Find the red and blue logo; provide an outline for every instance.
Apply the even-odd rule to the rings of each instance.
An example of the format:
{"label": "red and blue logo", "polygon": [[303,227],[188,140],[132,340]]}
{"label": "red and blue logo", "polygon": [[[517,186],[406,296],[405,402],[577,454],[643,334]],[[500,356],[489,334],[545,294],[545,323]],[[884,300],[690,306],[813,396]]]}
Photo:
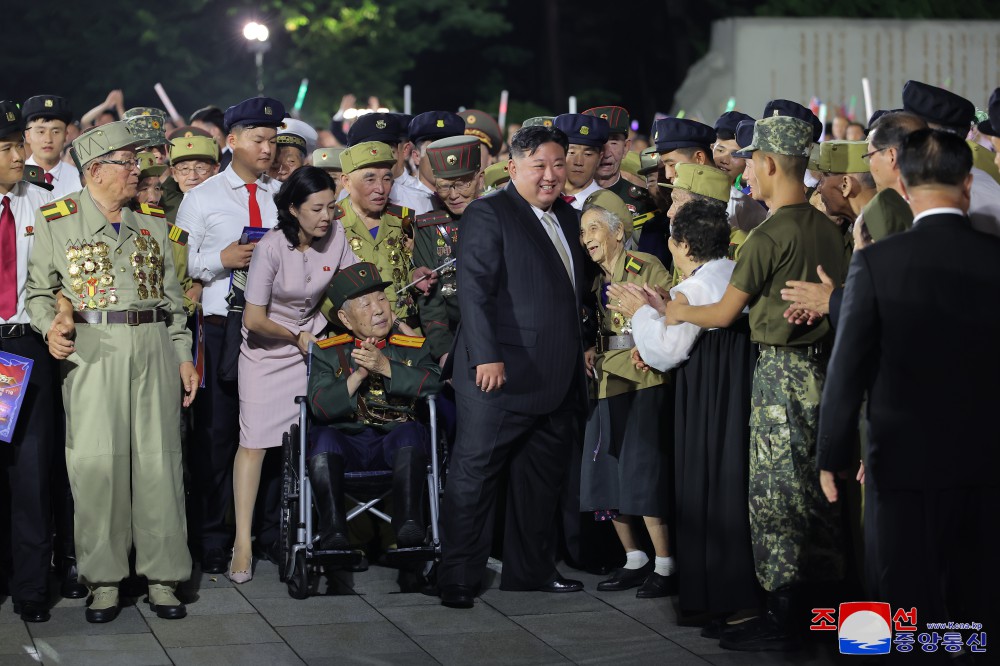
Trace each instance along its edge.
{"label": "red and blue logo", "polygon": [[889,603],[875,602],[846,602],[839,605],[838,632],[840,653],[852,655],[881,655],[890,653],[892,643],[891,620],[891,609]]}

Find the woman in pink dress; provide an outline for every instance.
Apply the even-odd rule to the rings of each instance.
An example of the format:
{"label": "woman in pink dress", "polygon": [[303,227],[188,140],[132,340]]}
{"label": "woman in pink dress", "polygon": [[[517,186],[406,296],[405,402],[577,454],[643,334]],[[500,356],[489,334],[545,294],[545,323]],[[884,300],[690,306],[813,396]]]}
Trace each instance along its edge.
{"label": "woman in pink dress", "polygon": [[236,519],[236,538],[229,574],[232,581],[240,584],[252,578],[251,525],[266,448],[281,446],[282,435],[299,418],[294,396],[306,394],[307,385],[305,360],[309,345],[328,323],[319,310],[325,289],[339,268],[360,261],[348,246],[342,226],[335,220],[335,187],[329,176],[320,168],[302,167],[293,173],[275,196],[279,223],[260,240],[254,250],[245,291],[246,302],[243,320],[243,340],[239,362],[240,444],[234,462],[234,500]]}

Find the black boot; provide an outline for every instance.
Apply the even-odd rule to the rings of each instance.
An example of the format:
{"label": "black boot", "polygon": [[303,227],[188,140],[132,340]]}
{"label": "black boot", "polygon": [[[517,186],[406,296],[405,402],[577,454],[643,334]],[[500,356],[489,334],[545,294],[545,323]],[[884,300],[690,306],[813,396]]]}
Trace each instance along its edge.
{"label": "black boot", "polygon": [[57,569],[57,574],[60,581],[60,595],[65,598],[78,599],[87,597],[90,593],[87,587],[79,582],[76,558],[74,554],[63,554],[59,559],[59,563]]}
{"label": "black boot", "polygon": [[343,486],[344,464],[341,456],[330,453],[322,453],[309,458],[308,463],[309,478],[314,500],[319,516],[319,531],[321,535],[319,550],[350,550],[345,513]]}
{"label": "black boot", "polygon": [[426,526],[423,509],[423,493],[426,480],[426,457],[422,451],[414,447],[405,447],[396,451],[393,463],[393,514],[392,527],[397,539],[397,548],[409,548],[422,546],[425,540]]}
{"label": "black boot", "polygon": [[766,613],[756,620],[745,623],[746,626],[734,631],[724,631],[719,645],[726,649],[745,651],[790,651],[799,647],[798,637],[794,630],[794,596],[792,587],[784,587],[768,594]]}

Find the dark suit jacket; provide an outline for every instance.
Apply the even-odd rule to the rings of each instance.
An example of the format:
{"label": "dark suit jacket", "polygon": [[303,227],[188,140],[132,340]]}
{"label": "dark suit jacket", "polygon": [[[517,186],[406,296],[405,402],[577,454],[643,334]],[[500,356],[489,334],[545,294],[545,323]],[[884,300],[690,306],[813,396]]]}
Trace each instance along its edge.
{"label": "dark suit jacket", "polygon": [[829,305],[829,319],[832,327],[836,329],[839,323],[840,313],[844,292],[844,287],[835,287],[830,296]]}
{"label": "dark suit jacket", "polygon": [[858,411],[866,390],[869,396],[867,412],[870,437],[865,470],[880,489],[934,489],[1000,485],[1000,437],[995,419],[1000,403],[1000,238],[973,231],[967,217],[950,213],[922,218],[910,231],[889,237],[855,253],[850,266],[831,360],[822,397],[817,457],[818,469],[836,471],[855,467],[850,445],[858,427]]}
{"label": "dark suit jacket", "polygon": [[[584,274],[588,260],[579,243],[579,216],[571,206],[558,198],[552,208],[569,245],[574,265],[576,290],[570,281],[560,257],[535,214],[512,185],[472,202],[463,214],[458,248],[457,277],[459,306],[462,316],[449,360],[455,392],[506,410],[529,414],[544,414],[558,407],[572,386],[578,389],[583,410],[586,397],[581,320],[581,293],[589,285]],[[503,361],[508,381],[501,390],[485,393],[475,386],[476,365]]]}

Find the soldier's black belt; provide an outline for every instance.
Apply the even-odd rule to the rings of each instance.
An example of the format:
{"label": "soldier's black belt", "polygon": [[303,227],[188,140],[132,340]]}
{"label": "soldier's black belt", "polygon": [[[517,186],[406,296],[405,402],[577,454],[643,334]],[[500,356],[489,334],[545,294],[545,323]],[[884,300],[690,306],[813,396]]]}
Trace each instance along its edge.
{"label": "soldier's black belt", "polygon": [[0,324],[0,339],[18,338],[28,334],[30,330],[30,326],[27,324]]}
{"label": "soldier's black belt", "polygon": [[827,355],[830,350],[829,346],[823,342],[817,344],[798,346],[778,346],[774,345],[760,344],[761,352],[770,349],[776,352],[790,353],[807,356],[819,357]]}
{"label": "soldier's black belt", "polygon": [[633,348],[635,345],[633,336],[630,334],[625,335],[607,336],[599,336],[597,340],[597,352],[600,353],[616,350],[624,350]]}
{"label": "soldier's black belt", "polygon": [[90,310],[74,311],[73,318],[75,322],[89,324],[125,324],[131,326],[144,324],[164,322],[167,318],[167,313],[160,309],[151,309],[147,310],[105,311]]}

